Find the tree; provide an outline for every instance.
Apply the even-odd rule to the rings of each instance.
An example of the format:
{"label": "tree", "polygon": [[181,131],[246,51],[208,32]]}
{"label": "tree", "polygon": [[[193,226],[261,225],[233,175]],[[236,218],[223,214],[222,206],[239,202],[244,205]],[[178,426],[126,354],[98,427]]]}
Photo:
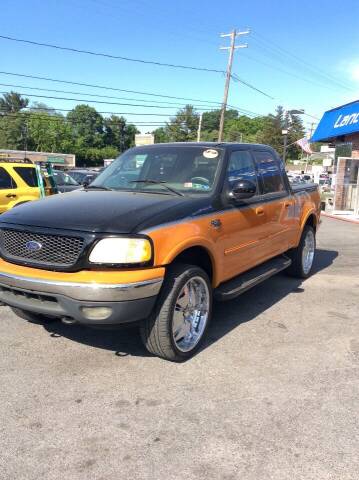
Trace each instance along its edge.
{"label": "tree", "polygon": [[259,117],[251,118],[245,115],[242,115],[237,118],[230,119],[225,123],[224,136],[225,141],[235,142],[239,142],[256,143],[258,135],[264,128],[267,121],[267,117],[263,116]]}
{"label": "tree", "polygon": [[287,142],[288,146],[287,153],[287,158],[297,159],[301,152],[300,148],[295,144],[296,141],[304,136],[305,132],[302,121],[298,115],[292,115],[289,117],[281,106],[278,106],[275,115],[268,115],[266,123],[262,131],[258,136],[259,142],[271,145],[271,146],[277,150],[281,156],[283,153],[283,142],[284,140],[282,132],[283,129],[287,129],[288,133]]}
{"label": "tree", "polygon": [[0,148],[9,149],[24,149],[26,142],[26,127],[25,118],[24,114],[19,113],[15,114],[9,113],[5,115],[0,115]]}
{"label": "tree", "polygon": [[78,105],[67,114],[67,120],[71,122],[73,135],[76,147],[79,148],[89,147],[100,148],[104,146],[104,120],[101,114],[98,113],[95,108],[85,105]]}
{"label": "tree", "polygon": [[135,126],[131,124],[127,124],[124,117],[120,117],[116,115],[112,115],[108,118],[104,119],[104,141],[105,145],[112,146],[116,147],[118,151],[122,152],[133,146],[134,146],[135,134],[139,132]]}
{"label": "tree", "polygon": [[[219,127],[221,111],[220,109],[216,110],[210,111],[203,113],[202,126],[203,131],[218,131]],[[230,109],[225,111],[225,125],[229,121],[238,118],[238,111],[234,109]]]}
{"label": "tree", "polygon": [[164,127],[160,127],[153,131],[155,144],[156,143],[164,143],[169,142],[169,137],[168,135],[167,128]]}
{"label": "tree", "polygon": [[199,116],[192,105],[186,105],[183,109],[179,110],[174,118],[171,118],[170,122],[166,125],[165,129],[169,139],[171,141],[177,142],[194,141],[196,138],[198,128]]}
{"label": "tree", "polygon": [[23,97],[19,94],[15,92],[11,91],[12,92],[3,94],[3,98],[0,98],[0,113],[16,113],[28,106],[29,100]]}
{"label": "tree", "polygon": [[292,159],[298,159],[302,153],[302,151],[300,148],[295,142],[300,139],[304,137],[305,131],[301,118],[297,115],[291,115],[291,122],[289,122],[288,141],[287,158]]}
{"label": "tree", "polygon": [[42,113],[37,111],[26,114],[27,117],[28,146],[30,150],[53,152],[71,152],[74,147],[74,141],[72,135],[72,126],[61,114],[50,114],[46,112]]}
{"label": "tree", "polygon": [[270,145],[282,155],[283,148],[283,137],[282,130],[285,124],[284,113],[284,108],[278,105],[275,115],[271,114],[267,116],[267,119],[263,127],[262,131],[258,133],[258,142],[261,143]]}

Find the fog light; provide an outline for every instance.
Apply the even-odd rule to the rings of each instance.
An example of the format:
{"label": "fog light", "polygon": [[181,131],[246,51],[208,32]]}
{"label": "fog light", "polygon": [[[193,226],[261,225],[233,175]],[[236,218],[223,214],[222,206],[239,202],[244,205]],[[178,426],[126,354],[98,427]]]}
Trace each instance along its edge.
{"label": "fog light", "polygon": [[81,307],[82,312],[86,319],[93,320],[104,320],[108,318],[112,313],[112,308],[108,307]]}

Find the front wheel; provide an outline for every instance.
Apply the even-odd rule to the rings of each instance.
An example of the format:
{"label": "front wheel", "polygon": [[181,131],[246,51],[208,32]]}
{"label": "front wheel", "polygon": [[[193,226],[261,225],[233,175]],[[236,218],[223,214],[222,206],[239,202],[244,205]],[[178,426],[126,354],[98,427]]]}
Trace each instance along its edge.
{"label": "front wheel", "polygon": [[310,274],[313,265],[315,254],[316,244],[315,233],[314,228],[308,225],[304,227],[300,241],[298,247],[287,252],[287,255],[291,258],[292,262],[291,266],[288,268],[287,272],[291,275],[298,278],[307,278]]}
{"label": "front wheel", "polygon": [[199,266],[178,264],[169,267],[154,313],[142,323],[140,329],[143,342],[149,352],[164,359],[180,362],[190,358],[200,346],[208,327],[212,310],[212,288],[207,274]]}

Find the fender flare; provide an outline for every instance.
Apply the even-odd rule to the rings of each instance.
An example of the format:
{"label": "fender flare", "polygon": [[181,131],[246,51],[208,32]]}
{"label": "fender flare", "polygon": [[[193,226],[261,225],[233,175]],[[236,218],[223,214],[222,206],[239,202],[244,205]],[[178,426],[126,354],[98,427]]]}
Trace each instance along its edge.
{"label": "fender flare", "polygon": [[194,247],[198,247],[204,249],[207,253],[210,259],[212,265],[212,269],[213,275],[212,284],[215,285],[218,283],[217,280],[220,273],[220,269],[219,267],[221,264],[218,259],[213,244],[204,237],[199,236],[189,238],[176,245],[176,247],[169,252],[164,258],[164,264],[168,264],[172,263],[175,258],[182,253],[187,250]]}
{"label": "fender flare", "polygon": [[304,228],[310,216],[314,216],[315,220],[315,226],[317,229],[318,222],[318,218],[317,213],[315,209],[311,209],[311,210],[307,212],[301,223],[299,232],[297,240],[297,244],[299,244],[300,239],[302,235]]}

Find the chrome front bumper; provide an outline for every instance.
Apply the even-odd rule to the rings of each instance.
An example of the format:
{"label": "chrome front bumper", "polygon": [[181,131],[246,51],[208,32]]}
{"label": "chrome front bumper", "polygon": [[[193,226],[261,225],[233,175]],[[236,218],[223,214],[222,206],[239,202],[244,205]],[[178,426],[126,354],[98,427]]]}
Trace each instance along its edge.
{"label": "chrome front bumper", "polygon": [[113,284],[91,283],[83,283],[63,282],[50,280],[38,279],[6,273],[0,272],[0,285],[16,289],[37,292],[47,293],[51,295],[61,295],[75,300],[95,302],[114,302],[129,301],[156,296],[159,292],[164,278],[157,278],[133,283]]}

